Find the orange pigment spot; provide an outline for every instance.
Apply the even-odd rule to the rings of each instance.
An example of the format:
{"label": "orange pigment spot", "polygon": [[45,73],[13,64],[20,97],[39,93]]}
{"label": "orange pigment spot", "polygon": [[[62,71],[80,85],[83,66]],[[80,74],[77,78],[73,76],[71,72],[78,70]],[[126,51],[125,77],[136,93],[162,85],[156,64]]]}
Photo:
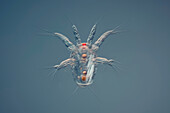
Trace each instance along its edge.
{"label": "orange pigment spot", "polygon": [[87,71],[83,71],[83,74],[86,75],[87,73]]}
{"label": "orange pigment spot", "polygon": [[86,76],[82,75],[81,79],[83,80],[81,81],[85,81],[86,80]]}
{"label": "orange pigment spot", "polygon": [[82,58],[86,58],[88,56],[86,54],[82,54]]}

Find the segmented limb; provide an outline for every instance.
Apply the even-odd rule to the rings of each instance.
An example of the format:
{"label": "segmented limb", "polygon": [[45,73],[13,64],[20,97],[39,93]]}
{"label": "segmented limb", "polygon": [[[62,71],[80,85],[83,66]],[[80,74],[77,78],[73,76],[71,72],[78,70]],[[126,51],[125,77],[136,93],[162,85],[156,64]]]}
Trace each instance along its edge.
{"label": "segmented limb", "polygon": [[73,28],[73,32],[75,36],[76,44],[78,44],[76,45],[81,44],[81,42],[80,35],[79,35],[77,27],[74,25],[71,27]]}
{"label": "segmented limb", "polygon": [[115,34],[121,31],[116,31],[116,29],[120,26],[118,26],[112,30],[110,30],[102,34],[96,42],[92,45],[92,49],[96,51],[97,51],[107,37],[112,34]]}
{"label": "segmented limb", "polygon": [[109,64],[111,64],[115,61],[113,59],[109,59],[109,60],[105,58],[100,57],[96,57],[95,60],[96,63]]}
{"label": "segmented limb", "polygon": [[112,63],[116,62],[118,62],[112,59],[109,59],[109,60],[105,58],[100,57],[96,57],[95,60],[96,63],[98,64],[102,63],[100,64],[106,64],[110,66],[116,71],[117,71],[116,68],[120,69],[115,65]]}
{"label": "segmented limb", "polygon": [[91,45],[91,43],[93,39],[96,32],[96,23],[92,28],[88,37],[87,42],[89,45],[90,47]]}
{"label": "segmented limb", "polygon": [[48,33],[44,34],[45,35],[57,36],[58,37],[62,40],[65,45],[71,52],[75,50],[76,48],[74,44],[70,41],[69,40],[67,37],[60,33],[56,33],[58,32],[54,33],[49,31],[45,29],[41,29],[46,32]]}
{"label": "segmented limb", "polygon": [[73,65],[75,60],[76,59],[70,58],[68,59],[67,59],[63,61],[58,65],[53,66],[53,68],[57,69],[58,70],[65,67],[69,65]]}
{"label": "segmented limb", "polygon": [[67,48],[71,51],[77,50],[76,49],[76,48],[74,44],[70,41],[69,40],[67,37],[59,33],[54,33],[54,36],[56,36],[60,38],[64,43]]}

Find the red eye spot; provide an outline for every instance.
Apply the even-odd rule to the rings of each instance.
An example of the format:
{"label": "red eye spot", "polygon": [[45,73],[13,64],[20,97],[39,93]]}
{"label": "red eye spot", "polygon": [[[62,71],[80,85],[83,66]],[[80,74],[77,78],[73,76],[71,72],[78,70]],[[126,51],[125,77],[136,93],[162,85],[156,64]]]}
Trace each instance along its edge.
{"label": "red eye spot", "polygon": [[86,43],[82,43],[82,46],[86,46]]}

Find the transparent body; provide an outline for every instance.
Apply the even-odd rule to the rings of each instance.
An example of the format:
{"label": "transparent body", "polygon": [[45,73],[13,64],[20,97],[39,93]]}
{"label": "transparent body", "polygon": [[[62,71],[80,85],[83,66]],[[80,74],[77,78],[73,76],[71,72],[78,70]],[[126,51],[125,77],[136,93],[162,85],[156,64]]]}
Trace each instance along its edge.
{"label": "transparent body", "polygon": [[80,35],[79,34],[77,29],[75,25],[72,26],[74,35],[75,35],[76,44],[75,46],[72,42],[71,43],[67,37],[59,33],[54,33],[53,36],[56,36],[61,39],[70,52],[70,58],[67,59],[63,61],[58,65],[53,66],[54,69],[58,70],[63,68],[69,65],[71,66],[72,72],[73,77],[78,86],[84,87],[89,85],[93,83],[94,77],[97,69],[97,65],[100,64],[107,64],[111,66],[113,66],[114,60],[112,59],[108,59],[100,57],[97,57],[96,53],[99,48],[104,41],[110,34],[114,34],[118,32],[119,31],[115,31],[116,28],[112,30],[110,30],[102,34],[94,44],[92,44],[92,41],[94,37],[96,30],[96,23],[92,28],[89,35],[86,43],[81,43]]}
{"label": "transparent body", "polygon": [[94,51],[90,49],[88,45],[85,44],[87,43],[82,43],[77,46],[78,50],[77,54],[73,55],[72,56],[73,60],[74,58],[75,60],[73,64],[72,66],[71,64],[73,75],[73,77],[76,82],[79,86],[86,86],[91,84],[92,82],[93,84],[93,79],[95,74],[96,66],[95,60],[94,60],[96,57],[96,55]]}

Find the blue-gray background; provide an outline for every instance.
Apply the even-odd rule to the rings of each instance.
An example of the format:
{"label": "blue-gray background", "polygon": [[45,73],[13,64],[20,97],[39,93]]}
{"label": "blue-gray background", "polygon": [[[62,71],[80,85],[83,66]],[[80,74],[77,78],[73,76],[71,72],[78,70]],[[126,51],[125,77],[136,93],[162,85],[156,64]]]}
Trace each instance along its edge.
{"label": "blue-gray background", "polygon": [[[119,0],[49,0],[46,1],[36,0],[23,1],[25,0],[1,0],[0,3],[0,85],[0,113],[99,113],[170,113],[170,58],[170,12],[170,2],[163,0],[155,0],[151,1],[147,0],[133,1],[129,0],[125,1]],[[44,27],[50,31],[54,31],[62,33],[69,37],[72,42],[74,42],[74,37],[72,33],[71,25],[68,18],[78,27],[82,40],[85,41],[93,24],[102,17],[98,25],[97,32],[95,36],[95,40],[104,32],[113,28],[120,24],[120,28],[123,32],[109,37],[104,43],[98,53],[100,57],[113,58],[121,62],[119,72],[116,72],[108,66],[100,65],[97,72],[94,83],[91,87],[97,96],[87,89],[79,89],[72,97],[71,95],[76,87],[76,85],[72,78],[71,72],[68,67],[66,71],[62,70],[58,71],[54,80],[52,76],[48,77],[50,71],[43,68],[59,63],[63,60],[69,57],[69,53],[64,45],[59,39],[48,36],[38,35],[46,32],[39,30]]]}

